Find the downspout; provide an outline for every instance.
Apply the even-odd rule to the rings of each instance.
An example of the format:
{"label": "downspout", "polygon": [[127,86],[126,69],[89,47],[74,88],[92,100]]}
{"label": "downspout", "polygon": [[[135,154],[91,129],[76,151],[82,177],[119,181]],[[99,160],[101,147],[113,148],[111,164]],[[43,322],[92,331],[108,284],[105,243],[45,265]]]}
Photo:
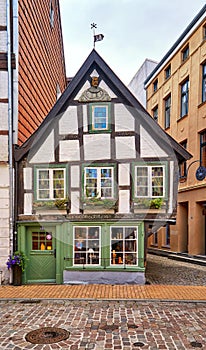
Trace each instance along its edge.
{"label": "downspout", "polygon": [[[8,73],[8,146],[9,168],[9,253],[12,254],[13,252],[13,235],[14,215],[14,190],[13,167],[13,131],[12,108],[12,78],[11,55],[11,11],[10,0],[6,0],[7,25],[7,51]],[[12,281],[12,277],[10,272],[10,284]]]}

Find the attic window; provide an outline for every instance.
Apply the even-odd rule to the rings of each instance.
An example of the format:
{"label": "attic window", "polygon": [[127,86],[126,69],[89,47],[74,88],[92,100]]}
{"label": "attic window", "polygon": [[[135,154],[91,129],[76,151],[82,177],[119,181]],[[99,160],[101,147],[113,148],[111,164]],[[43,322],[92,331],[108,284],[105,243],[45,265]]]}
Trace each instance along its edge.
{"label": "attic window", "polygon": [[110,131],[110,117],[109,104],[93,104],[91,105],[90,106],[90,124],[89,126],[90,132],[106,132]]}

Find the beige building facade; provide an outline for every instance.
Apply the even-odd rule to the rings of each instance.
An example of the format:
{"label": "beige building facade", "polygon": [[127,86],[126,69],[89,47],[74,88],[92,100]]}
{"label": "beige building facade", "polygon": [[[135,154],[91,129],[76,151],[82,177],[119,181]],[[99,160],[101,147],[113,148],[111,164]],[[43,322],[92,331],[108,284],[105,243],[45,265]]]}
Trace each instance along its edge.
{"label": "beige building facade", "polygon": [[176,252],[187,253],[191,255],[206,255],[206,138],[206,4],[196,16],[149,76],[145,82],[145,87],[147,94],[147,110],[161,127],[192,154],[193,158],[180,166],[179,173],[180,177],[179,184],[176,225],[172,226],[166,225],[164,228],[150,236],[149,241],[149,248],[165,250]]}

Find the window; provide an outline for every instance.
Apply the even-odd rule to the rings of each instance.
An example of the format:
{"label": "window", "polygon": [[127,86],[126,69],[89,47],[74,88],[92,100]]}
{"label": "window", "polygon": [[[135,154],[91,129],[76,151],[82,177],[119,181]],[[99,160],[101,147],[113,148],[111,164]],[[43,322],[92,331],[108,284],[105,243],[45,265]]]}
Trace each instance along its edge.
{"label": "window", "polygon": [[205,102],[206,100],[206,64],[205,62],[202,66],[202,102]]}
{"label": "window", "polygon": [[153,117],[156,122],[158,122],[158,106],[156,106],[153,110]]}
{"label": "window", "polygon": [[103,104],[97,104],[93,105],[94,104],[90,105],[90,124],[89,126],[90,132],[101,132],[110,131],[110,106],[108,103],[107,105]]}
{"label": "window", "polygon": [[205,40],[206,38],[206,23],[203,27],[203,40]]}
{"label": "window", "polygon": [[114,186],[113,171],[113,167],[86,167],[84,170],[84,195],[87,197],[109,198],[113,198],[114,194]]}
{"label": "window", "polygon": [[156,92],[158,88],[158,79],[156,79],[153,84],[153,92]]}
{"label": "window", "polygon": [[78,265],[82,264],[87,265],[99,265],[100,263],[100,227],[95,227],[91,226],[85,227],[80,227],[76,226],[78,227],[74,227],[74,265]]}
{"label": "window", "polygon": [[37,169],[37,200],[47,200],[64,199],[66,195],[65,182],[65,169],[59,168],[50,168],[45,169],[41,168],[42,169]]}
{"label": "window", "polygon": [[164,197],[165,195],[165,167],[160,165],[155,165],[157,166],[136,166],[135,169],[135,197]]}
{"label": "window", "polygon": [[187,45],[182,51],[182,61],[185,61],[189,56],[189,45]]}
{"label": "window", "polygon": [[138,249],[137,244],[137,227],[111,227],[111,265],[137,265],[138,263],[138,258],[137,253]]}
{"label": "window", "polygon": [[171,106],[171,95],[169,96],[165,99],[165,129],[170,127],[170,122]]}
{"label": "window", "polygon": [[181,86],[181,118],[186,115],[188,114],[189,95],[189,79],[185,81]]}
{"label": "window", "polygon": [[53,249],[52,242],[52,233],[50,232],[32,232],[32,250],[51,250]]}
{"label": "window", "polygon": [[171,65],[169,65],[165,70],[165,79],[168,79],[171,75]]}
{"label": "window", "polygon": [[200,158],[201,166],[202,166],[206,167],[206,131],[205,131],[201,133],[200,136]]}
{"label": "window", "polygon": [[[186,177],[187,175],[187,163],[188,162],[184,161],[180,163],[179,168],[179,174],[180,180],[182,177],[182,179]],[[186,149],[187,149],[187,140],[186,140],[182,142],[179,144]]]}

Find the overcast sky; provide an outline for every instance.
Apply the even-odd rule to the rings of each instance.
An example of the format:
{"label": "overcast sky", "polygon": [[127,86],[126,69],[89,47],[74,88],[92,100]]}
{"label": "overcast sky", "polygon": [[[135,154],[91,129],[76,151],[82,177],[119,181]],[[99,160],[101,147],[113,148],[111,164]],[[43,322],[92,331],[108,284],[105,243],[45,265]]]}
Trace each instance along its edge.
{"label": "overcast sky", "polygon": [[146,58],[148,58],[158,62],[166,53],[205,4],[205,0],[60,0],[60,4],[62,25],[65,57],[67,76],[71,77],[75,75],[93,48],[93,32],[91,29],[91,22],[97,24],[96,34],[104,34],[104,41],[97,42],[95,47],[97,51],[123,82],[127,85],[131,80]]}

